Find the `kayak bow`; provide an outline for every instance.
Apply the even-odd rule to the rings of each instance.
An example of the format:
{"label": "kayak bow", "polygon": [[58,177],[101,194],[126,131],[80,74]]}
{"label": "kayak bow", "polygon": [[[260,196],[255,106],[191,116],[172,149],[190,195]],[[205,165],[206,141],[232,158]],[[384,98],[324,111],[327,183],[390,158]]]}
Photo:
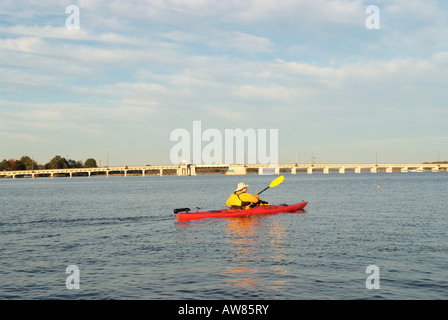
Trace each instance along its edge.
{"label": "kayak bow", "polygon": [[205,218],[224,218],[244,216],[249,216],[261,214],[288,213],[292,213],[297,212],[304,209],[308,202],[303,202],[295,204],[289,205],[284,204],[280,205],[263,205],[252,208],[246,210],[242,209],[228,209],[214,210],[206,212],[194,212],[190,213],[190,208],[174,209],[174,213],[177,215],[178,221],[183,221],[200,219]]}

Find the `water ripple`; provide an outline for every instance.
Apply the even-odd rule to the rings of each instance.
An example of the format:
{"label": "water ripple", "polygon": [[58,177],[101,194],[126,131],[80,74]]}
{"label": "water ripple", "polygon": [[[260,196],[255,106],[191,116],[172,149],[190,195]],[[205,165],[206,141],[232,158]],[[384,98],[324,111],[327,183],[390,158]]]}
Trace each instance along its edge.
{"label": "water ripple", "polygon": [[[447,219],[444,193],[433,191],[446,188],[446,178],[439,173],[413,174],[286,175],[284,187],[273,188],[265,193],[265,198],[274,203],[296,202],[305,199],[310,202],[304,214],[289,214],[231,219],[209,219],[178,223],[172,212],[173,208],[186,206],[213,209],[222,208],[228,193],[239,182],[240,177],[209,175],[193,177],[149,177],[73,179],[21,179],[0,181],[1,286],[0,298],[5,299],[448,299],[448,282],[446,278],[446,258],[448,251],[446,236]],[[65,268],[73,263],[79,267],[81,289],[67,290]],[[367,290],[366,284],[368,265],[377,265],[380,272],[380,289]],[[249,175],[244,178],[256,190],[262,190],[269,182],[270,177]]]}

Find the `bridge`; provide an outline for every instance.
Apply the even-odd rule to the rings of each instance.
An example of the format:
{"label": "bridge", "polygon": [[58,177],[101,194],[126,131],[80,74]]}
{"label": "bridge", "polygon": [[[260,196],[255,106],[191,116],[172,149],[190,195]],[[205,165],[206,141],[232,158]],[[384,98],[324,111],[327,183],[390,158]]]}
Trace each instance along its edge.
{"label": "bridge", "polygon": [[[336,172],[343,174],[350,171],[356,173],[366,172],[375,173],[380,171],[390,173],[394,171],[407,172],[417,172],[430,171],[434,172],[443,171],[447,171],[448,167],[448,164],[433,163],[429,164],[423,163],[416,164],[408,163],[389,163],[385,164],[371,163],[336,164],[335,164],[322,163],[324,164],[278,164],[275,168],[275,174],[279,174],[281,172],[290,171],[292,175],[300,172],[304,172],[311,174],[314,172],[321,172],[324,174],[328,174],[331,172]],[[258,169],[260,174],[263,169],[270,166],[268,165],[263,166],[257,165],[246,165],[244,169],[240,166],[236,168],[236,172],[240,172],[243,174],[252,168],[254,169]]]}
{"label": "bridge", "polygon": [[156,174],[161,176],[167,174],[181,176],[194,176],[198,174],[213,173],[219,173],[229,175],[244,175],[249,173],[268,174],[279,174],[287,172],[292,174],[303,173],[312,174],[318,172],[325,174],[334,173],[343,174],[347,172],[352,172],[356,173],[367,172],[373,173],[382,172],[390,173],[394,171],[407,172],[420,172],[427,171],[436,172],[448,170],[448,164],[436,163],[414,164],[410,163],[392,164],[394,163],[384,164],[369,163],[343,164],[280,164],[276,165],[264,164],[240,164],[220,165],[192,164],[182,163],[178,165],[134,166],[101,167],[89,168],[50,169],[7,171],[0,171],[0,178],[10,178],[27,177],[31,178],[42,177],[55,177],[66,176],[71,178],[74,176],[83,176],[102,175],[108,177],[111,175],[121,175],[125,177],[129,175],[139,175],[143,176]]}

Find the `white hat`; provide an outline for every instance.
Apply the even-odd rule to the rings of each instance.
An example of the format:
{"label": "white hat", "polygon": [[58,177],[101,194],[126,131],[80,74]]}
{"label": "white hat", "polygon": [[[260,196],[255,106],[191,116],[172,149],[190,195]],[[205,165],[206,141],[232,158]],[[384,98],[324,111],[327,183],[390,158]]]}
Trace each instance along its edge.
{"label": "white hat", "polygon": [[241,184],[240,182],[235,190],[235,192],[243,189],[247,187],[249,187],[249,185],[243,182],[241,182]]}

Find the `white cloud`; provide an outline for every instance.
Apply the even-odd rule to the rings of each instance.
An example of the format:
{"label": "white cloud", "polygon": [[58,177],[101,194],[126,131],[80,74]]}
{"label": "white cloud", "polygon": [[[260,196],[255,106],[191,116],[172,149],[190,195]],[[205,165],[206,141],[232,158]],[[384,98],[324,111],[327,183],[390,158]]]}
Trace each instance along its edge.
{"label": "white cloud", "polygon": [[209,40],[208,42],[212,47],[220,49],[225,51],[234,50],[242,52],[250,53],[263,52],[268,52],[272,51],[273,44],[271,40],[265,37],[259,37],[254,35],[241,32],[229,32],[218,36],[218,37]]}
{"label": "white cloud", "polygon": [[138,37],[126,34],[120,34],[119,28],[116,32],[104,30],[104,32],[94,32],[94,30],[87,28],[82,28],[75,30],[68,29],[63,25],[57,27],[49,25],[42,26],[38,25],[15,25],[13,26],[0,26],[0,34],[2,33],[11,37],[15,37],[19,39],[32,39],[43,42],[44,39],[55,39],[64,40],[65,42],[74,44],[84,42],[84,45],[89,42],[96,45],[109,45],[113,44],[118,45],[128,45],[140,47],[159,46],[162,44],[151,41],[146,37]]}
{"label": "white cloud", "polygon": [[[251,121],[251,115],[249,110],[243,108],[239,109],[237,106],[231,107],[233,108],[220,105],[206,105],[203,109],[207,116],[213,119],[220,119],[232,122],[232,123],[241,122],[246,122]],[[216,126],[217,121],[214,121]]]}
{"label": "white cloud", "polygon": [[41,140],[40,138],[34,135],[28,134],[19,133],[15,133],[0,131],[0,140],[7,141],[19,142],[22,141],[28,141],[33,142]]}
{"label": "white cloud", "polygon": [[252,0],[243,2],[237,1],[231,1],[228,7],[234,10],[229,10],[229,14],[225,19],[230,21],[242,23],[267,22],[271,25],[275,26],[275,22],[282,24],[287,21],[293,30],[312,30],[321,30],[329,25],[326,23],[342,23],[350,25],[359,25],[359,19],[363,16],[365,8],[360,0],[351,1],[339,0],[334,0],[330,1],[326,0],[301,1],[289,0],[274,1],[266,0]]}

